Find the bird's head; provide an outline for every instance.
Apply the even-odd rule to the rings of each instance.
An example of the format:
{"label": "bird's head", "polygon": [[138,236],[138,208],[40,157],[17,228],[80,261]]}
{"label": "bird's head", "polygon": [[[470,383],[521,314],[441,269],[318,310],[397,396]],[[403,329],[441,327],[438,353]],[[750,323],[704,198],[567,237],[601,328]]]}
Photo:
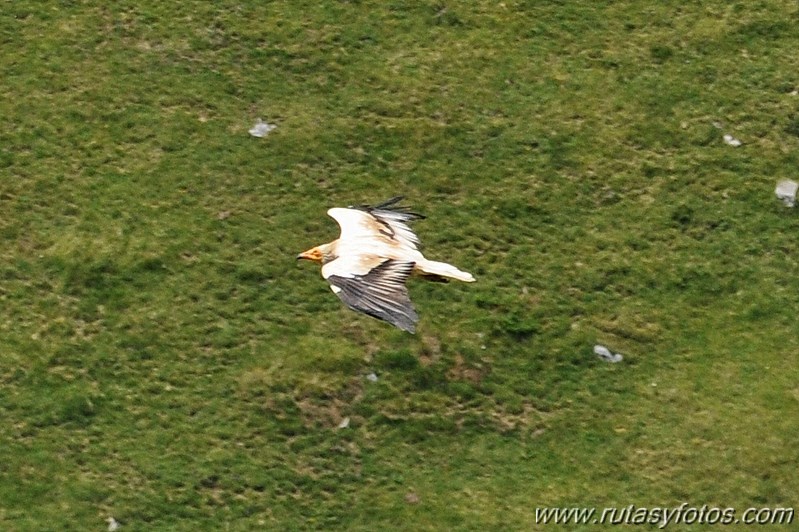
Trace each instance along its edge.
{"label": "bird's head", "polygon": [[308,260],[322,264],[329,262],[335,258],[331,244],[324,244],[310,249],[299,254],[296,258]]}

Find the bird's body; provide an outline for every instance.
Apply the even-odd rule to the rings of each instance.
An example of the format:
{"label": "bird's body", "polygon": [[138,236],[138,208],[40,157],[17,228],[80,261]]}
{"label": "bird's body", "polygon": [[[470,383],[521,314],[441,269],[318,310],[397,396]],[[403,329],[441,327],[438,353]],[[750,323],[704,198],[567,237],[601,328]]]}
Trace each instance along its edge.
{"label": "bird's body", "polygon": [[373,207],[365,206],[329,209],[328,214],[338,222],[342,232],[338,240],[312,248],[297,257],[322,263],[322,276],[330,283],[331,288],[348,307],[388,322],[408,332],[414,332],[418,317],[409,298],[405,282],[412,273],[437,280],[455,279],[467,282],[474,282],[473,276],[447,263],[427,260],[418,249],[419,240],[406,223],[423,217],[395,204],[403,198],[397,197]]}

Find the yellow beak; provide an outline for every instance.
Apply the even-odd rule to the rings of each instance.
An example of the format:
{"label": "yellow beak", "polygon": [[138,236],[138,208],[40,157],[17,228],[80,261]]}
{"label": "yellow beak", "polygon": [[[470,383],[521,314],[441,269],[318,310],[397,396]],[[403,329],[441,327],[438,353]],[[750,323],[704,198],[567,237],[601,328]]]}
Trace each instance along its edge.
{"label": "yellow beak", "polygon": [[296,259],[298,260],[303,259],[317,262],[321,262],[322,258],[322,255],[318,248],[313,248],[303,252],[297,255]]}

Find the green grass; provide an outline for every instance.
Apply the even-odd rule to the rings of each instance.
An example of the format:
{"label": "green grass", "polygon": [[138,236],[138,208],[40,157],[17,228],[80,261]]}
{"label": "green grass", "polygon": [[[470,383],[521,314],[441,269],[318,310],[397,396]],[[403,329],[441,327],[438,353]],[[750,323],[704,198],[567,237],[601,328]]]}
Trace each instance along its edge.
{"label": "green grass", "polygon": [[[0,13],[0,235],[0,526],[5,530],[100,530],[111,515],[127,530],[252,530],[256,529],[457,530],[558,529],[535,524],[535,507],[578,506],[797,506],[799,450],[798,217],[773,197],[776,180],[796,177],[799,148],[799,10],[795,2],[508,2],[123,2],[100,8],[86,2],[8,2]],[[410,284],[421,321],[415,337],[343,308],[313,266],[295,263],[295,253],[336,237],[337,227],[324,213],[331,206],[377,202],[399,193],[428,218],[415,224],[428,255],[475,273],[477,284]],[[625,354],[622,364],[605,364],[591,353],[596,342]],[[279,127],[263,140],[246,134],[258,116]],[[744,141],[738,149],[721,142],[724,132]]]}

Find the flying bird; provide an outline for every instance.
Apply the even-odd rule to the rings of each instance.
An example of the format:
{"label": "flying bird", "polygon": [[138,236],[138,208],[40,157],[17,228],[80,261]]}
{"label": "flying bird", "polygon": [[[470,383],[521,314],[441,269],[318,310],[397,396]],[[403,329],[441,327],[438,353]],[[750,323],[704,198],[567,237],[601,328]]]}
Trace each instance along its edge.
{"label": "flying bird", "polygon": [[398,196],[375,206],[364,205],[330,209],[326,212],[339,224],[341,231],[339,239],[312,248],[298,255],[296,259],[305,259],[321,263],[321,275],[328,281],[333,292],[351,309],[385,321],[407,332],[414,333],[418,316],[409,297],[405,283],[412,273],[431,280],[446,281],[451,278],[466,282],[475,282],[474,276],[447,263],[427,260],[419,250],[420,241],[407,224],[424,216],[409,211],[407,207],[397,205],[404,197]]}

